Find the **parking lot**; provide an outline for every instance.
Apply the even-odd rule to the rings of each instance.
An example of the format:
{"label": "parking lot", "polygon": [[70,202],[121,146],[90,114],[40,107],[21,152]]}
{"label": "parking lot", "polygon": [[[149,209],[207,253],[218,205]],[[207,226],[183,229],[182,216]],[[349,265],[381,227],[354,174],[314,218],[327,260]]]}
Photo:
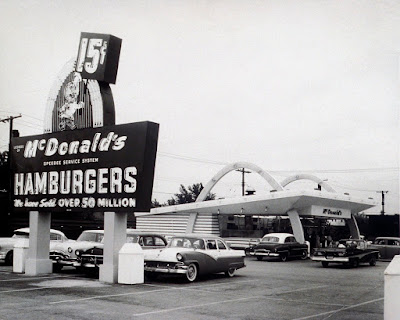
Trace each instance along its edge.
{"label": "parking lot", "polygon": [[146,280],[144,284],[134,285],[106,284],[69,269],[54,274],[31,277],[12,273],[12,267],[0,265],[0,319],[130,319],[198,319],[202,320],[229,319],[258,319],[297,320],[305,319],[376,320],[383,319],[384,272],[389,262],[378,262],[376,266],[362,265],[357,268],[346,268],[338,265],[322,268],[320,264],[309,260],[299,260],[284,262],[258,261],[253,258],[246,258],[247,267],[239,270],[233,278],[227,278],[221,274],[204,277],[193,283],[188,283],[179,277],[162,276],[154,280]]}

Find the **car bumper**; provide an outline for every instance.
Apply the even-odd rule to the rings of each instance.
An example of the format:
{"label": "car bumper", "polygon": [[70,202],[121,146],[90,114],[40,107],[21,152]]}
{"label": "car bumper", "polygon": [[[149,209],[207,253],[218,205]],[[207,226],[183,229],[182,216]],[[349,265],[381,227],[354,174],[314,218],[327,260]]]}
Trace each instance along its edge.
{"label": "car bumper", "polygon": [[279,253],[265,252],[251,252],[248,254],[255,256],[260,256],[275,257],[279,257]]}
{"label": "car bumper", "polygon": [[98,267],[103,264],[103,255],[83,255],[80,262],[77,262],[77,266],[88,268],[93,268]]}
{"label": "car bumper", "polygon": [[347,257],[333,257],[317,256],[313,256],[312,255],[311,260],[319,262],[337,262],[342,263],[349,262],[349,258]]}
{"label": "car bumper", "polygon": [[77,260],[75,259],[69,259],[58,258],[54,259],[51,259],[53,262],[54,263],[64,266],[75,266],[77,264]]}
{"label": "car bumper", "polygon": [[187,272],[188,266],[183,264],[178,264],[171,266],[162,265],[154,266],[150,266],[145,264],[144,269],[144,271],[149,272],[165,273],[176,274],[186,274]]}
{"label": "car bumper", "polygon": [[98,264],[88,263],[84,263],[82,264],[78,264],[77,267],[81,267],[90,269],[94,268],[98,268],[99,266]]}

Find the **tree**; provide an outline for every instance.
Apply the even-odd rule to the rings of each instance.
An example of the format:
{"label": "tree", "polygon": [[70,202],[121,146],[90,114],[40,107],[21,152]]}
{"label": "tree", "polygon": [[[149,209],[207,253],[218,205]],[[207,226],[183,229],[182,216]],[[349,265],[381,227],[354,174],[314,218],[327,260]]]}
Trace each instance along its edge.
{"label": "tree", "polygon": [[[204,187],[203,187],[202,183],[195,183],[187,188],[183,185],[181,184],[180,186],[179,193],[176,193],[172,199],[168,200],[168,205],[172,205],[188,203],[195,202],[197,198],[201,192]],[[205,200],[214,200],[215,198],[215,194],[213,193],[209,193],[206,198]]]}
{"label": "tree", "polygon": [[[179,193],[177,193],[170,199],[166,201],[168,202],[164,204],[160,204],[156,199],[152,201],[152,205],[153,207],[157,207],[169,205],[174,205],[188,203],[195,202],[198,196],[201,192],[204,187],[203,187],[202,183],[196,183],[186,188],[185,186],[181,184],[179,189]],[[206,198],[205,200],[214,200],[217,196],[213,193],[209,193]]]}
{"label": "tree", "polygon": [[160,207],[164,205],[165,204],[160,203],[157,199],[154,199],[151,204],[151,207],[154,208]]}

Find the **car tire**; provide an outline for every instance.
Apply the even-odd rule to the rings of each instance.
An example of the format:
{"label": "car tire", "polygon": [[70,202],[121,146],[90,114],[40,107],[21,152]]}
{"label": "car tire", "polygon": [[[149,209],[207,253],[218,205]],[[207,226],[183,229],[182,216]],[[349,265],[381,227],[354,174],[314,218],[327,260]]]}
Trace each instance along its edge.
{"label": "car tire", "polygon": [[357,259],[352,259],[350,262],[351,267],[356,268],[359,266],[359,260]]}
{"label": "car tire", "polygon": [[302,252],[301,259],[304,260],[308,258],[308,251],[307,250],[303,250]]}
{"label": "car tire", "polygon": [[158,274],[155,272],[145,272],[145,277],[150,280],[156,280],[158,278]]}
{"label": "car tire", "polygon": [[322,261],[321,263],[324,268],[325,268],[329,266],[329,262],[325,261]]}
{"label": "car tire", "polygon": [[10,250],[7,254],[5,260],[5,264],[9,266],[12,266],[13,264],[13,250]]}
{"label": "car tire", "polygon": [[229,268],[225,273],[226,276],[229,277],[233,277],[235,273],[236,269],[234,268]]}
{"label": "car tire", "polygon": [[186,274],[186,277],[189,282],[192,282],[196,280],[197,278],[198,272],[198,268],[196,264],[194,263],[190,263],[192,264],[189,264]]}
{"label": "car tire", "polygon": [[263,260],[263,256],[256,256],[256,257],[258,261],[262,261]]}
{"label": "car tire", "polygon": [[288,254],[286,253],[282,253],[281,255],[280,253],[279,259],[280,257],[280,261],[285,262],[286,262],[288,258]]}
{"label": "car tire", "polygon": [[53,263],[53,273],[56,272],[60,272],[62,270],[63,266],[59,264],[55,263]]}
{"label": "car tire", "polygon": [[376,264],[376,257],[372,257],[369,262],[370,267],[371,266],[375,266]]}
{"label": "car tire", "polygon": [[76,266],[78,267],[75,267],[75,270],[79,273],[86,273],[85,270],[85,268],[80,266]]}

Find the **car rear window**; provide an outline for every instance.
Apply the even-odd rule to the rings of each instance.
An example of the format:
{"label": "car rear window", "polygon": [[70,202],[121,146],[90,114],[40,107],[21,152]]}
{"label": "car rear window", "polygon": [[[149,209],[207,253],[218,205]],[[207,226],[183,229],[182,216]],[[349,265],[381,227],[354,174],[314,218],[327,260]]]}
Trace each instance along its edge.
{"label": "car rear window", "polygon": [[77,241],[85,241],[98,242],[102,242],[104,235],[104,234],[97,233],[93,232],[84,232],[78,237]]}
{"label": "car rear window", "polygon": [[205,247],[204,242],[202,239],[186,237],[173,237],[170,242],[169,245],[169,247],[182,247],[189,248],[204,249]]}
{"label": "car rear window", "polygon": [[24,232],[15,232],[13,236],[11,237],[16,238],[20,238],[29,239],[29,234]]}
{"label": "car rear window", "polygon": [[162,239],[158,237],[154,237],[155,242],[155,246],[165,246],[165,243]]}
{"label": "car rear window", "polygon": [[266,236],[262,238],[262,242],[270,242],[277,243],[279,242],[279,238],[274,236]]}

